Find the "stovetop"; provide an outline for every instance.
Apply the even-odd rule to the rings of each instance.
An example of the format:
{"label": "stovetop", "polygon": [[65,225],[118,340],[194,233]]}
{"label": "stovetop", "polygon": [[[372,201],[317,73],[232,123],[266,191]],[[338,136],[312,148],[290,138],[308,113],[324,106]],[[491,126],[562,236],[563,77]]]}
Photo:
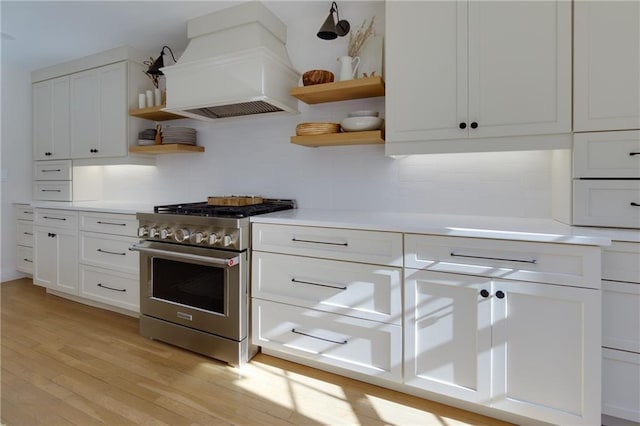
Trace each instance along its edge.
{"label": "stovetop", "polygon": [[241,218],[295,208],[296,204],[295,200],[283,199],[264,199],[262,203],[258,204],[240,206],[218,205],[210,205],[206,202],[184,203],[180,204],[162,205],[154,207],[154,212],[158,214],[166,214],[229,218]]}

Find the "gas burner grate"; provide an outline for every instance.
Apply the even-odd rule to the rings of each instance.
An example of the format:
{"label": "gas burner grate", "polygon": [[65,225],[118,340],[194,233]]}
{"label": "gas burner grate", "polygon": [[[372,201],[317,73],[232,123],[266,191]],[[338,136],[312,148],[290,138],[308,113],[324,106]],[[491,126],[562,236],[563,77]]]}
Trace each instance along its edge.
{"label": "gas burner grate", "polygon": [[209,205],[205,202],[188,203],[167,205],[154,206],[154,213],[165,214],[190,215],[194,216],[217,217],[240,218],[296,208],[295,200],[265,199],[263,203],[243,206],[217,206]]}

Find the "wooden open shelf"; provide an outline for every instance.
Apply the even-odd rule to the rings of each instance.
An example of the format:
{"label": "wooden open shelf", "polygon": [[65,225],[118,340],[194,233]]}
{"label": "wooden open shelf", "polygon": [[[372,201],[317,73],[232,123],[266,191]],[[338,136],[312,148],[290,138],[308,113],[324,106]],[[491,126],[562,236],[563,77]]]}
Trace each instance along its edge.
{"label": "wooden open shelf", "polygon": [[129,152],[133,153],[146,154],[159,154],[182,153],[191,153],[204,152],[205,148],[201,146],[190,145],[184,144],[160,144],[156,145],[134,146],[129,147]]}
{"label": "wooden open shelf", "polygon": [[291,143],[311,147],[339,146],[377,144],[384,144],[384,134],[382,130],[377,130],[373,131],[349,132],[307,136],[291,136]]}
{"label": "wooden open shelf", "polygon": [[129,115],[132,116],[149,120],[156,121],[163,121],[177,119],[181,119],[185,118],[185,117],[161,110],[167,106],[165,105],[156,106],[142,109],[132,109],[129,111]]}
{"label": "wooden open shelf", "polygon": [[308,104],[312,104],[347,100],[381,96],[385,96],[385,85],[382,77],[369,77],[364,78],[300,87],[295,87],[290,90],[291,95]]}

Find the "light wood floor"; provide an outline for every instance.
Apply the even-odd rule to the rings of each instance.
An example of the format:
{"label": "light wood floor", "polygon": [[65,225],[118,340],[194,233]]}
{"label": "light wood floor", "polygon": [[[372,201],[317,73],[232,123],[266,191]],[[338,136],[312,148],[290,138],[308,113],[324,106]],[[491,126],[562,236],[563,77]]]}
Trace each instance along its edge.
{"label": "light wood floor", "polygon": [[47,294],[43,288],[32,285],[30,278],[3,283],[1,288],[1,422],[6,425],[117,425],[134,424],[157,425],[269,425],[292,424],[298,425],[343,424],[378,425],[500,425],[506,423],[432,402],[260,354],[241,371],[211,359],[139,336],[137,319],[80,304]]}

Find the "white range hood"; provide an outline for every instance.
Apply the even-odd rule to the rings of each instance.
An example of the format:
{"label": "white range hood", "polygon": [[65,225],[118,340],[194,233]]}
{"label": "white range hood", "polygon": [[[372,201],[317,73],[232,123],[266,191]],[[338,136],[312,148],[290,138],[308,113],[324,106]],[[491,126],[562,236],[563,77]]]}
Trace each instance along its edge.
{"label": "white range hood", "polygon": [[297,100],[289,94],[291,88],[297,86],[300,75],[291,65],[286,49],[286,26],[261,3],[253,1],[187,21],[187,30],[190,41],[185,51],[176,64],[161,68],[166,77],[167,104],[164,110],[187,117],[208,120],[234,117],[281,113],[297,113]]}

